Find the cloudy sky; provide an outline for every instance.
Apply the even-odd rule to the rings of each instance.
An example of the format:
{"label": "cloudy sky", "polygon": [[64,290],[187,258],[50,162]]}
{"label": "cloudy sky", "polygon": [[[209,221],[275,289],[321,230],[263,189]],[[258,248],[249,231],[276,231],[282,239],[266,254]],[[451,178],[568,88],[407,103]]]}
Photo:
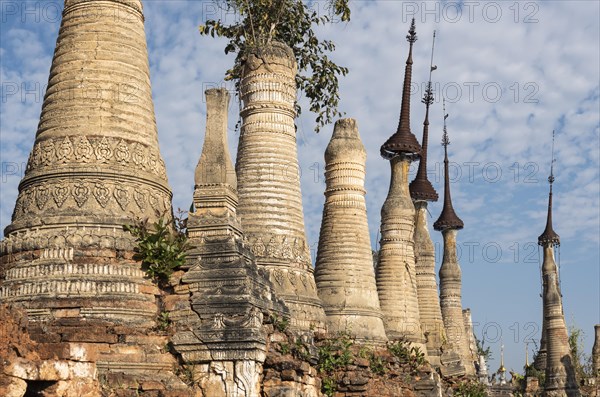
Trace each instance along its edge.
{"label": "cloudy sky", "polygon": [[[451,2],[351,1],[352,22],[335,22],[320,29],[321,37],[333,39],[337,46],[333,59],[351,70],[341,81],[341,110],[357,121],[367,152],[367,201],[372,246],[377,247],[380,212],[389,184],[389,164],[379,156],[379,146],[396,130],[407,49],[405,37],[412,16],[416,18],[419,40],[415,43],[411,127],[420,140],[424,110],[420,101],[427,78],[433,30],[437,31],[434,80],[436,101],[431,109],[429,173],[435,188],[442,194],[442,149],[440,145],[442,122],[441,96],[446,96],[450,145],[452,187],[455,210],[466,223],[458,238],[463,278],[463,305],[472,309],[477,336],[494,348],[493,370],[499,366],[500,337],[505,343],[507,368],[522,369],[526,342],[539,341],[541,320],[540,259],[536,242],[545,225],[552,130],[556,130],[555,230],[561,235],[560,265],[566,321],[584,330],[586,351],[590,352],[593,342],[593,325],[600,322],[600,150],[599,1],[477,1]],[[226,41],[199,36],[197,26],[209,17],[231,21],[235,17],[218,10],[212,1],[144,1],[152,83],[160,142],[174,196],[174,207],[188,208],[191,201],[194,169],[201,151],[205,125],[204,89],[218,86],[233,88],[222,79],[235,58],[222,52]],[[59,25],[62,1],[1,1],[0,58],[0,150],[2,169],[0,227],[8,226],[27,157],[33,143]],[[314,134],[314,116],[306,111],[297,121],[299,153],[307,234],[315,257],[323,200],[323,154],[333,127]],[[234,127],[238,118],[237,100],[230,101],[230,147],[236,153],[238,135]],[[442,207],[440,202],[430,205],[430,226],[437,218]],[[437,250],[441,254],[441,235],[431,230]],[[311,5],[320,12],[327,12],[322,1]]]}

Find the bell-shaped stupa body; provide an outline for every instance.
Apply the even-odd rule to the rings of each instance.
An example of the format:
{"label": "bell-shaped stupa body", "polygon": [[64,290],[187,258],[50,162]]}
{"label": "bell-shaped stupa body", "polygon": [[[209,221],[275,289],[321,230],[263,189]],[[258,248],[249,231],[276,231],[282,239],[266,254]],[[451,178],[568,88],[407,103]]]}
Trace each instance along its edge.
{"label": "bell-shaped stupa body", "polygon": [[243,120],[238,148],[236,167],[239,197],[238,213],[241,219],[243,229],[259,265],[268,271],[278,297],[283,298],[290,310],[292,327],[301,330],[324,327],[325,315],[317,293],[311,260],[305,232],[297,153],[295,118],[296,82],[297,65],[292,50],[284,44],[273,42],[270,46],[249,50],[243,67],[240,87],[243,104],[241,115]]}
{"label": "bell-shaped stupa body", "polygon": [[342,119],[336,122],[333,134],[325,153],[326,196],[323,213],[315,271],[315,276],[319,295],[327,317],[328,331],[333,332],[346,332],[360,340],[376,343],[384,343],[387,339],[384,328],[375,279],[375,275],[368,227],[364,185],[366,160],[366,152],[360,138],[355,119]]}
{"label": "bell-shaped stupa body", "polygon": [[156,314],[155,295],[138,262],[133,260],[134,238],[122,228],[136,217],[156,219],[158,213],[171,217],[171,196],[163,161],[159,152],[157,132],[151,90],[148,59],[141,2],[132,0],[110,0],[100,1],[66,0],[35,141],[19,191],[11,223],[5,230],[6,239],[2,245],[2,266],[8,271],[0,289],[1,301],[21,304],[27,309],[32,319],[52,319],[54,311],[66,308],[72,309],[71,314],[88,319],[97,318],[142,324],[152,320]]}

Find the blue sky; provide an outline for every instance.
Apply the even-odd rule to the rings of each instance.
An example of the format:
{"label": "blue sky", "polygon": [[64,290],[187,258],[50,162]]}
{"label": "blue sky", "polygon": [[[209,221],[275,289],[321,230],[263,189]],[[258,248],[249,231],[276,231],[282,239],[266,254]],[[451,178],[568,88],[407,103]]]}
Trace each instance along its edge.
{"label": "blue sky", "polygon": [[[590,353],[593,340],[593,325],[600,322],[600,74],[599,3],[594,1],[450,2],[351,1],[352,22],[335,22],[319,29],[322,36],[334,40],[337,46],[333,59],[351,70],[340,82],[342,111],[357,121],[367,152],[367,202],[372,246],[377,246],[380,209],[389,185],[389,164],[379,156],[379,147],[397,128],[407,44],[405,37],[412,16],[416,18],[419,39],[415,45],[411,120],[413,132],[420,140],[424,110],[420,101],[428,75],[432,32],[437,29],[434,81],[436,101],[431,108],[429,168],[431,182],[442,195],[442,120],[441,93],[447,98],[453,200],[455,209],[466,225],[458,236],[463,279],[463,305],[472,309],[477,335],[493,348],[495,359],[491,364],[493,371],[499,366],[500,334],[506,346],[507,368],[522,369],[526,340],[540,340],[541,311],[538,236],[545,226],[552,129],[556,130],[555,202],[554,227],[561,237],[560,262],[566,321],[584,329],[586,350]],[[223,54],[224,40],[200,37],[197,26],[207,18],[233,19],[209,1],[144,1],[151,73],[160,144],[174,196],[174,207],[188,208],[192,197],[194,168],[200,155],[205,125],[204,89],[219,86],[234,90],[223,78],[235,56]],[[27,156],[32,148],[60,20],[62,1],[1,1],[0,54],[0,152],[2,168],[0,227],[8,226]],[[315,135],[313,117],[307,110],[297,121],[302,187],[307,234],[315,258],[324,192],[324,151],[331,135],[332,125]],[[229,140],[233,156],[237,150],[237,100],[231,99]],[[430,228],[442,209],[440,202],[430,205]],[[431,229],[437,252],[441,255],[441,235]],[[312,2],[318,12],[326,12],[323,2]]]}

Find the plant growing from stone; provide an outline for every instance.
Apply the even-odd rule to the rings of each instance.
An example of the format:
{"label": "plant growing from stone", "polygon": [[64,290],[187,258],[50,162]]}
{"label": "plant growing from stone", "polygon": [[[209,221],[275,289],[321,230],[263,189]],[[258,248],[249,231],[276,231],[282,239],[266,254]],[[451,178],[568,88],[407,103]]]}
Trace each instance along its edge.
{"label": "plant growing from stone", "polygon": [[154,223],[150,224],[149,219],[138,220],[134,223],[129,225],[125,225],[124,229],[132,234],[136,239],[137,244],[135,251],[134,259],[142,261],[142,267],[151,278],[160,284],[165,284],[175,269],[183,265],[186,259],[187,237],[181,230],[177,228],[178,224],[173,224],[166,220],[164,216],[158,218]]}
{"label": "plant growing from stone", "polygon": [[463,381],[457,385],[454,389],[453,397],[487,397],[487,390],[486,386],[481,383],[474,381]]}
{"label": "plant growing from stone", "polygon": [[399,340],[392,343],[388,344],[388,351],[394,356],[402,363],[408,364],[413,373],[417,371],[420,366],[426,363],[425,354],[421,352],[420,348],[413,346],[406,340]]}
{"label": "plant growing from stone", "polygon": [[[310,110],[316,114],[316,131],[343,114],[338,111],[339,97],[338,76],[346,76],[348,69],[333,62],[326,54],[335,50],[335,44],[329,40],[319,40],[312,27],[332,22],[336,17],[345,22],[350,21],[350,11],[347,0],[327,0],[327,13],[320,14],[318,10],[313,10],[301,0],[222,0],[218,2],[228,14],[235,12],[238,17],[233,23],[227,23],[221,20],[208,20],[198,28],[201,34],[229,38],[225,53],[236,52],[235,65],[226,72],[226,80],[233,80],[239,94],[242,67],[248,54],[253,53],[260,57],[261,48],[265,48],[275,41],[284,43],[292,49],[298,64],[298,73],[296,77],[296,87],[304,92],[310,103]],[[296,113],[301,114],[301,107],[296,103]]]}

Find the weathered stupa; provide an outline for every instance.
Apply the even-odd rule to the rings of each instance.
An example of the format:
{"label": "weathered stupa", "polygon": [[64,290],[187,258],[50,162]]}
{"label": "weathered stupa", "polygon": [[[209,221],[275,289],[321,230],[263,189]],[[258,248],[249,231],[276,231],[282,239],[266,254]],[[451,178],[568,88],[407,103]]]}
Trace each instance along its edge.
{"label": "weathered stupa", "polygon": [[419,157],[421,148],[410,128],[410,93],[412,69],[412,49],[417,37],[413,19],[407,38],[409,45],[409,53],[406,63],[400,119],[398,129],[381,147],[381,155],[390,161],[391,169],[391,178],[389,191],[381,211],[381,235],[379,257],[377,269],[377,286],[387,335],[390,340],[405,338],[426,352],[425,341],[421,327],[418,304],[413,236],[414,232],[415,210],[409,193],[408,172],[410,163]]}
{"label": "weathered stupa", "polygon": [[596,383],[600,385],[600,324],[596,324],[594,328],[595,330],[595,339],[592,352],[592,359],[593,375],[596,379]]}
{"label": "weathered stupa", "polygon": [[266,333],[263,327],[263,317],[272,313],[275,307],[279,316],[284,316],[284,307],[273,297],[272,286],[263,271],[259,270],[249,249],[245,245],[240,223],[236,213],[237,201],[236,178],[229,154],[227,142],[227,116],[229,95],[225,89],[206,90],[207,117],[206,132],[201,156],[195,172],[194,211],[190,212],[187,223],[189,252],[188,261],[189,270],[183,275],[181,284],[176,287],[178,299],[169,299],[170,318],[175,322],[176,333],[171,340],[174,348],[181,356],[185,363],[195,366],[195,374],[208,395],[221,396],[258,396],[260,392],[260,377],[266,354]]}
{"label": "weathered stupa", "polygon": [[333,134],[325,153],[325,174],[326,182],[325,201],[316,262],[315,275],[318,290],[327,318],[328,331],[333,332],[347,332],[358,339],[383,344],[387,339],[384,328],[375,279],[367,217],[364,183],[365,178],[366,152],[360,138],[355,119],[341,119],[336,122]]}
{"label": "weathered stupa", "polygon": [[317,294],[310,254],[305,233],[297,154],[295,118],[296,82],[297,65],[292,50],[282,43],[273,43],[269,46],[249,51],[243,67],[240,88],[243,105],[241,112],[242,122],[236,165],[239,197],[238,211],[244,231],[259,265],[268,271],[278,296],[284,299],[290,310],[292,327],[302,330],[324,327],[325,315]]}
{"label": "weathered stupa", "polygon": [[546,226],[544,231],[538,238],[538,244],[543,248],[542,280],[543,278],[543,308],[546,343],[546,353],[545,382],[542,397],[576,397],[580,395],[568,338],[568,333],[564,317],[558,270],[554,256],[554,248],[560,245],[559,235],[553,230],[552,221],[552,190],[554,179],[553,171],[554,155],[554,132],[553,134],[551,172],[548,180],[550,185]]}
{"label": "weathered stupa", "polygon": [[[150,82],[148,59],[141,2],[132,0],[112,0],[100,1],[66,0],[34,146],[29,158],[25,175],[19,186],[19,193],[11,223],[5,230],[6,239],[2,244],[2,265],[7,275],[0,289],[1,300],[25,307],[31,320],[49,320],[61,318],[98,319],[141,325],[152,325],[157,310],[153,288],[138,263],[132,259],[134,238],[122,228],[136,217],[154,219],[159,215],[171,216],[171,194],[159,149]],[[95,332],[103,333],[99,325]],[[53,338],[46,333],[42,338]]]}
{"label": "weathered stupa", "polygon": [[[443,258],[439,272],[440,284],[440,303],[443,320],[447,337],[448,347],[459,356],[460,362],[458,366],[463,367],[466,375],[473,375],[475,371],[471,358],[468,339],[466,335],[462,309],[461,294],[462,283],[460,267],[458,263],[456,251],[456,232],[464,227],[464,223],[456,214],[453,208],[450,192],[448,150],[449,141],[447,133],[445,107],[444,109],[444,132],[442,142],[444,149],[444,201],[442,213],[433,225],[434,229],[442,232],[444,244]],[[444,356],[441,363],[444,364]]]}
{"label": "weathered stupa", "polygon": [[[426,107],[425,119],[423,125],[422,147],[420,161],[416,177],[410,184],[409,188],[416,212],[414,242],[415,264],[419,311],[422,328],[426,339],[426,345],[430,363],[435,366],[440,366],[441,348],[445,335],[438,293],[438,286],[435,273],[435,249],[429,232],[427,220],[428,212],[428,201],[434,202],[438,200],[438,195],[427,176],[427,156],[429,125],[429,109],[434,100],[432,87],[431,74],[436,68],[433,64],[433,45],[429,80],[425,94],[422,100]],[[432,39],[435,41],[435,31]]]}

